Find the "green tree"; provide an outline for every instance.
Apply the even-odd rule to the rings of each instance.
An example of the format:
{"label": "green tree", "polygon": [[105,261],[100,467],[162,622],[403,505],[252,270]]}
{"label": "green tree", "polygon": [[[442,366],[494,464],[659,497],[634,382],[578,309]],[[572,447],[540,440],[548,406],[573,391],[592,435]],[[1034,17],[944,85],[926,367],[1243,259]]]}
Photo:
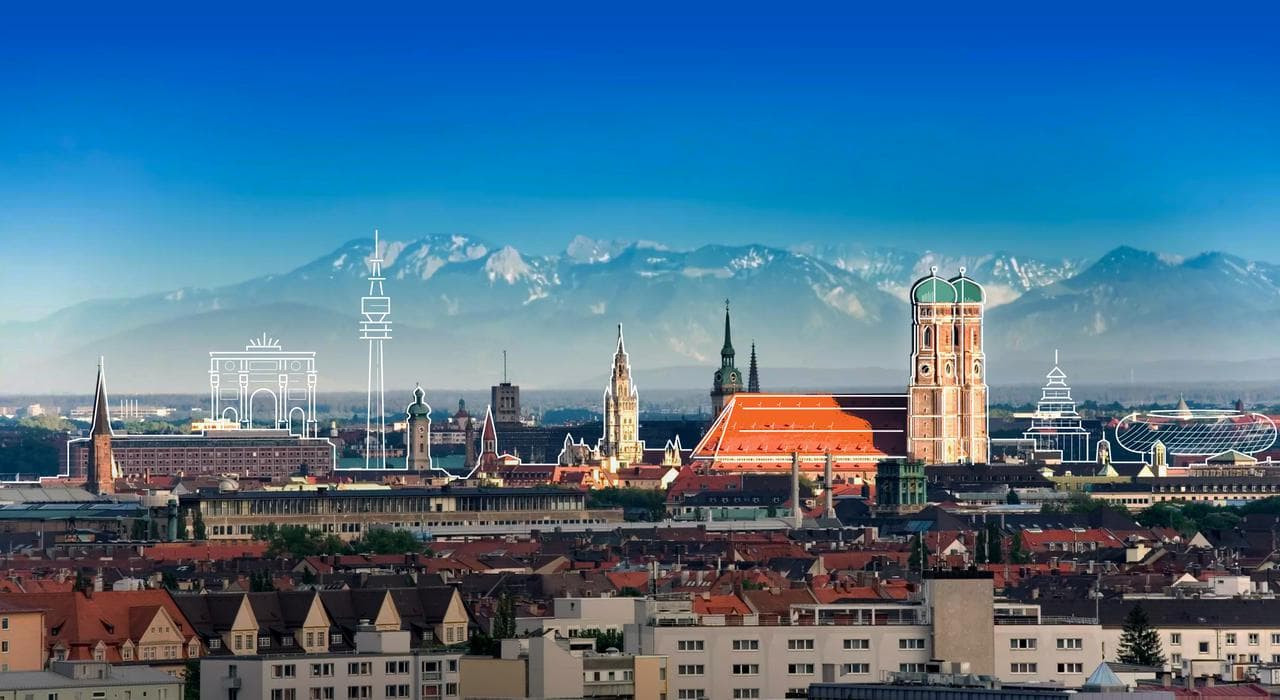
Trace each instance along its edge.
{"label": "green tree", "polygon": [[326,535],[302,525],[283,525],[271,531],[263,530],[268,535],[264,538],[268,543],[267,556],[272,558],[283,556],[298,558],[327,554],[337,554],[346,553],[350,548],[336,536],[331,534]]}
{"label": "green tree", "polygon": [[987,554],[987,562],[995,564],[1002,563],[1004,559],[1003,548],[1003,536],[999,528],[993,523],[987,525],[987,531],[986,540],[988,549]]}
{"label": "green tree", "polygon": [[195,512],[193,524],[193,531],[194,539],[198,541],[203,541],[207,539],[207,531],[201,512],[197,509]]}
{"label": "green tree", "polygon": [[928,566],[928,552],[924,541],[920,533],[916,533],[912,539],[908,563],[909,569],[922,572]]}
{"label": "green tree", "polygon": [[470,654],[482,656],[496,656],[500,651],[500,644],[491,636],[483,632],[476,632],[470,636],[468,641]]}
{"label": "green tree", "polygon": [[975,534],[975,538],[973,546],[974,560],[975,564],[983,564],[987,563],[988,548],[986,542],[986,535],[985,530],[980,529]]}
{"label": "green tree", "polygon": [[1140,604],[1135,604],[1127,614],[1124,622],[1117,656],[1117,660],[1122,663],[1146,666],[1163,666],[1165,659],[1158,633],[1151,624],[1145,611]]}
{"label": "green tree", "polygon": [[1021,504],[1021,500],[1018,494],[1014,489],[1010,488],[1006,498],[1006,503],[1010,505],[1017,505]]}
{"label": "green tree", "polygon": [[497,601],[494,618],[492,622],[492,636],[494,640],[510,639],[516,637],[514,602],[508,594],[503,593]]}
{"label": "green tree", "polygon": [[1020,534],[1016,533],[1010,537],[1009,556],[1010,563],[1028,563],[1031,559],[1031,555],[1022,548],[1022,539]]}
{"label": "green tree", "polygon": [[270,571],[264,569],[250,574],[250,588],[251,592],[272,592],[276,590],[275,583]]}
{"label": "green tree", "polygon": [[621,631],[613,630],[588,629],[579,633],[579,637],[594,638],[596,651],[603,652],[611,648],[623,650],[624,636]]}
{"label": "green tree", "polygon": [[666,497],[663,491],[651,489],[611,487],[588,491],[586,502],[587,508],[622,508],[627,511],[641,514],[644,520],[653,521],[660,521],[666,518]]}
{"label": "green tree", "polygon": [[178,582],[175,574],[171,571],[166,571],[161,574],[161,583],[162,587],[170,591],[176,591],[178,588]]}
{"label": "green tree", "polygon": [[362,539],[353,544],[355,551],[363,553],[381,554],[420,553],[424,550],[423,543],[414,536],[411,531],[385,528],[377,528],[367,532]]}
{"label": "green tree", "polygon": [[190,659],[185,662],[183,677],[184,685],[183,700],[200,700],[200,659]]}

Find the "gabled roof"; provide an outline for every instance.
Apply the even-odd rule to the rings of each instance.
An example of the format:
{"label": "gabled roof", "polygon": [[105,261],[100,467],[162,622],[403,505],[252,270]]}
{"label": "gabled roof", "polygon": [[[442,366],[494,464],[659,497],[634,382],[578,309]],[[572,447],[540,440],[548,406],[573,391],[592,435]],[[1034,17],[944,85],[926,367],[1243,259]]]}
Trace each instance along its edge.
{"label": "gabled roof", "polygon": [[139,638],[161,607],[172,618],[184,640],[189,641],[195,633],[194,627],[167,591],[158,589],[136,591],[97,591],[90,597],[78,591],[62,593],[12,593],[0,594],[0,601],[11,602],[45,610],[46,639],[50,645],[60,644],[68,650],[87,649],[99,642],[105,642],[111,650],[108,660],[118,662],[118,646],[127,640]]}
{"label": "gabled roof", "polygon": [[755,612],[759,614],[770,614],[785,615],[789,614],[792,605],[801,604],[813,604],[818,601],[807,587],[802,588],[751,590],[744,590],[741,595]]}
{"label": "gabled roof", "polygon": [[734,395],[693,451],[692,459],[711,462],[715,469],[741,469],[749,463],[753,469],[789,470],[791,455],[798,452],[802,458],[802,469],[820,470],[825,455],[831,453],[837,469],[869,469],[882,459],[906,458],[907,395],[885,394],[835,395],[831,394],[739,394]]}

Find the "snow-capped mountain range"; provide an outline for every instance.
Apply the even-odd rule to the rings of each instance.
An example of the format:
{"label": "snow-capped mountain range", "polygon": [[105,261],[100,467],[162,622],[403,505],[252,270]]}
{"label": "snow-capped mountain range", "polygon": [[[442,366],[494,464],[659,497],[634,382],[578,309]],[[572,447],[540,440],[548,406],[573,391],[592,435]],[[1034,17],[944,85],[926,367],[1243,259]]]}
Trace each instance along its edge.
{"label": "snow-capped mountain range", "polygon": [[[485,387],[500,375],[502,350],[509,350],[513,380],[530,387],[591,387],[605,375],[620,322],[637,372],[705,365],[708,386],[721,344],[724,298],[732,299],[735,344],[743,367],[752,339],[758,346],[766,386],[770,367],[829,369],[839,387],[858,387],[899,371],[905,384],[909,335],[907,289],[934,265],[951,276],[962,266],[989,291],[987,347],[992,382],[1038,382],[1056,346],[1079,382],[1127,379],[1135,369],[1180,362],[1179,379],[1193,379],[1199,366],[1207,376],[1250,375],[1274,355],[1266,329],[1280,317],[1280,267],[1215,253],[1182,260],[1122,247],[1092,261],[1084,258],[1045,260],[998,252],[961,257],[878,247],[717,245],[681,251],[655,243],[574,239],[560,255],[529,255],[509,246],[458,235],[430,235],[418,239],[381,241],[386,292],[393,298],[394,339],[387,345],[388,386]],[[94,301],[72,306],[38,321],[0,323],[0,393],[87,390],[98,355],[106,355],[112,380],[121,391],[191,391],[204,386],[208,351],[234,349],[265,331],[291,349],[317,350],[324,390],[360,390],[364,385],[366,354],[356,332],[374,240],[358,238],[294,270],[215,288],[184,288],[137,298]]]}

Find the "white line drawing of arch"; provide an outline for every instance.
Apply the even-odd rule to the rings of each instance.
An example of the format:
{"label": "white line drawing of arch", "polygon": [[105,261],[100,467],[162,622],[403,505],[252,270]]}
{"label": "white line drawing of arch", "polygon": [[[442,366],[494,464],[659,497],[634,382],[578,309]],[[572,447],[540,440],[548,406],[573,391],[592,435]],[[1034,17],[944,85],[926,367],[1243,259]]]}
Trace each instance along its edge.
{"label": "white line drawing of arch", "polygon": [[259,416],[255,416],[255,404],[258,400],[258,396],[264,392],[270,396],[272,400],[271,421],[269,427],[274,428],[278,427],[280,423],[279,408],[279,399],[276,393],[272,389],[265,387],[260,387],[252,392],[247,403],[248,409],[248,419],[249,427],[254,427],[255,418],[262,418]]}
{"label": "white line drawing of arch", "polygon": [[299,406],[295,406],[289,410],[287,419],[288,425],[288,429],[291,434],[297,436],[305,436],[307,422],[306,411]]}
{"label": "white line drawing of arch", "polygon": [[222,412],[220,417],[224,419],[234,421],[237,423],[239,422],[239,412],[234,406],[227,406]]}
{"label": "white line drawing of arch", "polygon": [[[288,428],[292,408],[299,407],[306,413],[305,426],[297,433],[304,437],[318,437],[315,415],[315,400],[318,375],[316,369],[314,352],[287,351],[281,347],[280,341],[264,332],[260,337],[252,338],[240,351],[213,351],[209,353],[210,417],[228,417],[227,408],[235,408],[230,414],[239,421],[238,428],[249,428],[252,419],[249,402],[259,388],[267,388],[276,399],[274,420],[269,427],[276,429]],[[260,407],[258,420],[265,418]]]}

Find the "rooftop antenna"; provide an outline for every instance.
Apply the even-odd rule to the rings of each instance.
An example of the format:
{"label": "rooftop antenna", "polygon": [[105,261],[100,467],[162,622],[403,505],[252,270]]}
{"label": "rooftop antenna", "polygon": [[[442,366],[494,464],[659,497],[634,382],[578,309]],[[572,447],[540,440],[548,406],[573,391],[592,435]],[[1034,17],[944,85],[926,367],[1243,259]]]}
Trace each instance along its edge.
{"label": "rooftop antenna", "polygon": [[508,383],[508,371],[507,354],[507,350],[504,349],[502,355],[503,353],[503,384]]}

